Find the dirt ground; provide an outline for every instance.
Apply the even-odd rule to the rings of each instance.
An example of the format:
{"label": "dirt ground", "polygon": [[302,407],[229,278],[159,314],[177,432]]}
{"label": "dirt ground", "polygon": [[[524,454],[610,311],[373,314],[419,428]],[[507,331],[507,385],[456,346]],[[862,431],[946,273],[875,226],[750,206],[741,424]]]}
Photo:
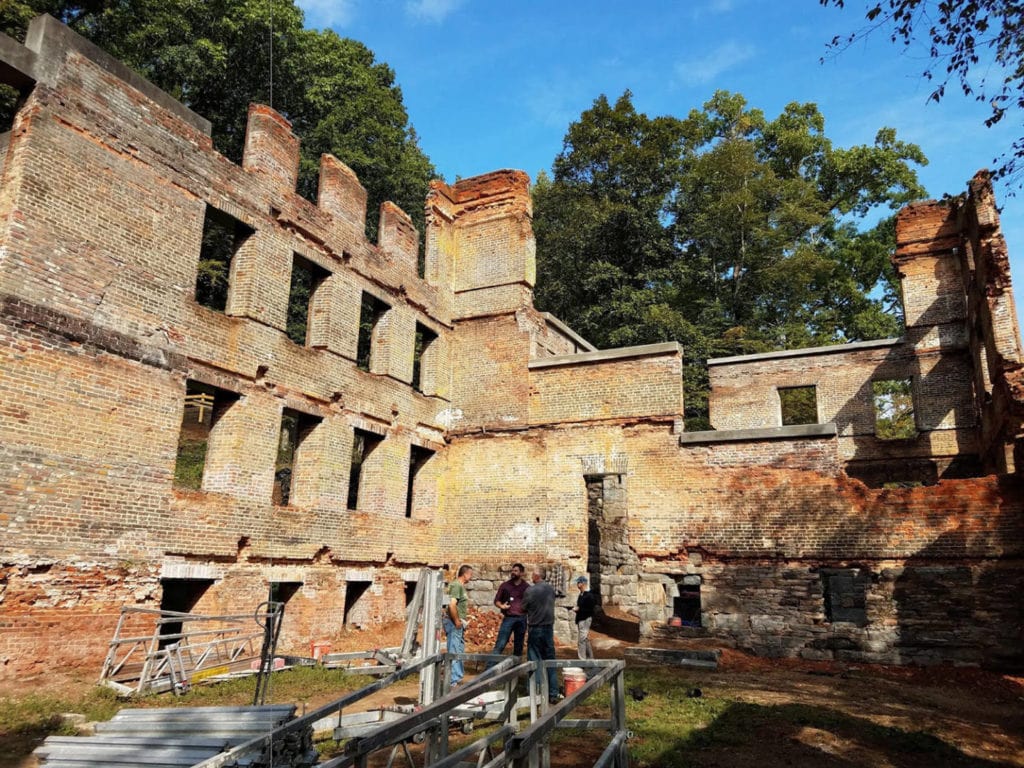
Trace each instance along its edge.
{"label": "dirt ground", "polygon": [[[733,650],[724,650],[718,671],[657,669],[654,676],[661,679],[665,698],[671,699],[677,687],[700,688],[705,700],[718,702],[720,710],[700,731],[668,737],[662,752],[637,756],[633,765],[676,765],[819,768],[823,766],[875,766],[903,768],[1024,766],[1024,679],[975,669],[946,667],[918,668],[774,660],[751,657]],[[591,766],[607,740],[569,733],[552,744],[553,766]],[[333,651],[393,646],[400,643],[402,626],[397,624],[379,632],[352,632],[335,640]],[[631,750],[641,746],[650,723],[638,724],[660,705],[654,694],[644,702],[628,701],[627,714],[638,741],[631,741]],[[417,693],[414,681],[378,693],[363,704],[368,709],[395,703],[407,703]],[[599,635],[594,642],[598,657],[621,658],[627,644]],[[491,650],[487,632],[475,641],[471,624],[466,641],[469,653]],[[329,695],[297,702],[308,710],[331,700]],[[6,764],[26,768],[37,765],[32,758]],[[574,648],[559,648],[559,656],[573,658]]]}
{"label": "dirt ground", "polygon": [[[937,766],[969,766],[980,768],[1024,765],[1024,679],[972,668],[941,666],[922,668],[756,658],[735,650],[723,649],[718,671],[679,670],[680,680],[690,687],[699,687],[705,697],[725,698],[736,702],[706,730],[712,731],[710,744],[692,744],[682,739],[674,748],[692,752],[693,761],[681,758],[677,764],[747,768],[770,766],[817,768],[824,766],[878,766],[886,768],[933,768]],[[604,741],[583,736],[559,741],[552,746],[552,764],[560,766],[591,765],[603,749]],[[595,633],[593,640],[598,657],[619,659],[630,645]],[[481,632],[483,643],[474,640],[472,623],[467,632],[467,652],[489,652],[491,631]],[[368,707],[388,704],[410,693],[380,691]],[[575,648],[561,647],[558,656],[573,659]],[[643,706],[629,701],[630,709]],[[387,630],[384,639],[396,630]]]}

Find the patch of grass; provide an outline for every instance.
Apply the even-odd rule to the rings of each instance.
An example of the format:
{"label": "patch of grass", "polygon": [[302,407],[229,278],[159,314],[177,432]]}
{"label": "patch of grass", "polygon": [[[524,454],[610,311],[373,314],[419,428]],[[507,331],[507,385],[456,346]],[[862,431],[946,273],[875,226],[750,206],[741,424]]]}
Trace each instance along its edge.
{"label": "patch of grass", "polygon": [[207,440],[195,440],[183,438],[179,442],[177,457],[175,467],[174,486],[181,489],[200,490],[202,486],[202,480],[207,449]]}

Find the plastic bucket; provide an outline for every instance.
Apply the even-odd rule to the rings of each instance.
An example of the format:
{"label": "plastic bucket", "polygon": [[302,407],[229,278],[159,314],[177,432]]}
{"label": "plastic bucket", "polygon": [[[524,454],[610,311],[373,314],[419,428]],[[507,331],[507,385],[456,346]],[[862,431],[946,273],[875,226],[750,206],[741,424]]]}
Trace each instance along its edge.
{"label": "plastic bucket", "polygon": [[563,672],[565,689],[565,695],[569,696],[583,687],[587,680],[586,672],[582,668],[572,667],[566,667]]}
{"label": "plastic bucket", "polygon": [[331,651],[331,644],[327,641],[321,640],[319,641],[311,641],[310,646],[310,656],[315,660],[320,660],[322,656],[328,655]]}

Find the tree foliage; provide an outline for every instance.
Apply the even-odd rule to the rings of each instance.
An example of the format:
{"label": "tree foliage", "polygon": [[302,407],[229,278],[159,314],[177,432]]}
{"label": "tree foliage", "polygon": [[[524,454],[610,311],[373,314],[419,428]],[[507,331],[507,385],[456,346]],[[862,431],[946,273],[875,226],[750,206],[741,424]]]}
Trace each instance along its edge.
{"label": "tree foliage", "polygon": [[[991,111],[984,123],[990,127],[1015,114],[1018,120],[1024,108],[1024,4],[1007,0],[872,0],[865,3],[866,26],[852,33],[834,37],[829,46],[834,50],[843,50],[850,44],[878,30],[888,29],[891,41],[907,48],[920,48],[926,52],[928,63],[921,75],[936,84],[929,98],[938,102],[945,96],[947,86],[954,82],[964,94],[989,105]],[[1024,168],[1024,137],[1018,137],[1001,157],[994,160],[999,165],[994,176],[1019,178]],[[818,0],[823,5],[846,6],[845,0]]]}
{"label": "tree foliage", "polygon": [[287,117],[302,140],[299,193],[315,199],[320,154],[330,152],[352,168],[368,191],[369,234],[375,237],[379,204],[390,199],[408,212],[423,230],[423,203],[434,168],[419,147],[392,70],[362,44],[327,31],[303,29],[303,11],[291,0],[13,0],[0,6],[0,30],[22,40],[29,20],[40,12],[52,14],[212,122],[214,143],[220,151],[236,162],[241,160],[249,102],[268,103]]}
{"label": "tree foliage", "polygon": [[895,277],[889,260],[893,231],[891,219],[866,227],[862,221],[879,206],[895,208],[924,194],[911,165],[927,162],[917,146],[899,141],[892,129],[880,129],[873,145],[834,147],[825,134],[824,118],[813,104],[790,104],[772,121],[737,94],[721,92],[685,118],[647,116],[636,111],[629,91],[612,104],[602,95],[569,129],[550,176],[541,175],[534,190],[538,264],[538,304],[562,317],[600,347],[678,340],[686,353],[687,414],[693,427],[706,424],[706,358],[889,336],[900,332]]}

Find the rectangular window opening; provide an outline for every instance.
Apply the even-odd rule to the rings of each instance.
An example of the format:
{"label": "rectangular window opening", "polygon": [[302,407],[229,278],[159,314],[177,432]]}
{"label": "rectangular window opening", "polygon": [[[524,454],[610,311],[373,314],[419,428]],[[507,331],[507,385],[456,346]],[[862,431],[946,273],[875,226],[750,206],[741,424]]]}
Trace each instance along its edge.
{"label": "rectangular window opening", "polygon": [[418,582],[416,581],[404,581],[404,589],[405,607],[408,608],[411,604],[414,598]]}
{"label": "rectangular window opening", "polygon": [[369,601],[367,597],[367,593],[372,582],[368,581],[347,581],[346,586],[343,621],[344,626],[366,624],[370,618]]}
{"label": "rectangular window opening", "polygon": [[185,402],[179,436],[173,486],[185,490],[201,490],[210,435],[220,417],[230,405],[238,400],[237,394],[195,381],[186,382]]}
{"label": "rectangular window opening", "polygon": [[379,323],[383,316],[391,308],[388,304],[363,291],[361,303],[356,363],[358,368],[368,372],[372,370],[374,344],[377,340]]}
{"label": "rectangular window opening", "polygon": [[411,445],[409,472],[405,514],[405,518],[411,518],[415,509],[419,506],[418,502],[422,496],[422,488],[418,487],[417,478],[421,471],[435,454],[435,452],[419,446]]}
{"label": "rectangular window opening", "polygon": [[424,361],[425,357],[429,358],[430,348],[437,338],[437,334],[420,323],[416,323],[412,383],[413,388],[420,392],[425,392]]}
{"label": "rectangular window opening", "polygon": [[350,473],[347,505],[349,510],[357,510],[359,506],[359,500],[362,469],[365,462],[372,452],[383,440],[381,436],[369,431],[355,428]]}
{"label": "rectangular window opening", "polygon": [[871,578],[856,567],[847,569],[823,569],[820,573],[822,584],[826,620],[831,623],[848,622],[862,627],[867,625],[866,599],[867,587]]}
{"label": "rectangular window opening", "polygon": [[229,215],[208,205],[206,209],[195,291],[195,298],[198,303],[210,309],[221,312],[226,310],[228,299],[231,262],[238,250],[249,236],[253,234],[253,229]]}
{"label": "rectangular window opening", "polygon": [[268,598],[269,602],[275,602],[287,604],[291,598],[295,595],[302,586],[302,582],[270,582]]}
{"label": "rectangular window opening", "polygon": [[[162,591],[160,605],[160,610],[169,612],[188,613],[192,612],[202,597],[213,583],[212,579],[184,579],[166,578],[161,580]],[[183,621],[176,621],[170,616],[169,620],[161,619],[159,633],[161,639],[158,647],[163,648],[182,640],[182,634],[188,631]]]}
{"label": "rectangular window opening", "polygon": [[294,488],[293,484],[297,459],[303,442],[321,421],[319,417],[313,416],[290,409],[285,409],[282,413],[278,450],[274,476],[273,503],[280,506],[288,506],[294,496]]}
{"label": "rectangular window opening", "polygon": [[288,307],[286,331],[289,338],[295,343],[301,345],[308,345],[313,303],[317,292],[331,272],[297,254],[293,254],[293,262]]}
{"label": "rectangular window opening", "polygon": [[700,592],[701,580],[699,576],[685,576],[678,583],[678,595],[673,600],[673,615],[679,619],[680,626],[689,627],[701,627],[701,597]]}
{"label": "rectangular window opening", "polygon": [[782,426],[817,424],[819,420],[816,396],[816,385],[793,387],[782,387],[778,389],[781,411],[781,420]]}
{"label": "rectangular window opening", "polygon": [[888,379],[871,381],[875,419],[875,434],[879,439],[886,440],[912,439],[917,436],[911,379]]}

